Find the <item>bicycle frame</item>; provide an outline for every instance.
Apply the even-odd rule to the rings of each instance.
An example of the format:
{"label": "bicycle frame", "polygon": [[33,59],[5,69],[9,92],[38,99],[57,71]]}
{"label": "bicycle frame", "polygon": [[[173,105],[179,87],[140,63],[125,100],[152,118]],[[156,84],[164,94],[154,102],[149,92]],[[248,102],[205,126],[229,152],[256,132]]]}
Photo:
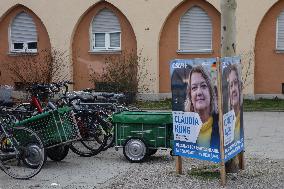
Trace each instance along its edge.
{"label": "bicycle frame", "polygon": [[37,96],[32,96],[31,105],[32,105],[37,109],[38,113],[42,113],[43,111],[43,109],[39,101]]}
{"label": "bicycle frame", "polygon": [[39,113],[43,113],[44,111],[44,110],[41,103],[39,98],[38,96],[39,94],[37,92],[33,91],[31,93],[31,99],[30,103],[32,107],[34,107],[37,111]]}

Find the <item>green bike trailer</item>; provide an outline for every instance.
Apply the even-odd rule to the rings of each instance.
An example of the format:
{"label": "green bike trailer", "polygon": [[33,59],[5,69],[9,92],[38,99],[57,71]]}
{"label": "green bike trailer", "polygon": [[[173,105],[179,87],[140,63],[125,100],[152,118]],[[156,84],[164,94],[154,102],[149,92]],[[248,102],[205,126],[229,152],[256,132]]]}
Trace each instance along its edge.
{"label": "green bike trailer", "polygon": [[143,161],[146,157],[152,155],[156,152],[158,148],[171,148],[173,139],[172,128],[172,112],[158,112],[136,111],[124,111],[124,112],[113,114],[113,122],[115,125],[115,145],[116,149],[123,147],[123,151],[125,158],[131,162],[139,162]]}

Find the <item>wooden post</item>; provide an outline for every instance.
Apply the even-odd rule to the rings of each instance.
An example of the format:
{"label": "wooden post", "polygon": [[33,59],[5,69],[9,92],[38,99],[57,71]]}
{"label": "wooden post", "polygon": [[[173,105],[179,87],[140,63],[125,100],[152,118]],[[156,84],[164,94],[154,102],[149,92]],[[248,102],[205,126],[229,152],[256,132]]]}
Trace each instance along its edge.
{"label": "wooden post", "polygon": [[221,165],[220,175],[221,181],[221,185],[224,187],[226,184],[226,172],[224,158],[225,158],[224,145],[224,138],[223,121],[223,106],[222,101],[223,103],[222,96],[222,74],[221,69],[220,60],[221,59],[217,58],[217,63],[218,77],[218,102],[219,120],[219,126],[220,144],[220,151],[221,161],[220,165]]}
{"label": "wooden post", "polygon": [[175,157],[176,165],[176,173],[178,174],[182,174],[182,160],[181,156],[177,156]]}
{"label": "wooden post", "polygon": [[221,165],[220,176],[221,180],[221,184],[224,188],[226,184],[226,175],[225,162],[224,164],[223,159],[220,165]]}
{"label": "wooden post", "polygon": [[243,150],[238,156],[239,160],[239,169],[244,170],[245,168],[244,154]]}

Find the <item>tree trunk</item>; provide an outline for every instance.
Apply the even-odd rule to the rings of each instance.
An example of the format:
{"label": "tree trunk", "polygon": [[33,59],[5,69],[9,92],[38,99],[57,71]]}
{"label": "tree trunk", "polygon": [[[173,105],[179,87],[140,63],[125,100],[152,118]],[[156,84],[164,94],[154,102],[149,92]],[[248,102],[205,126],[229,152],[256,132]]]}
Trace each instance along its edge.
{"label": "tree trunk", "polygon": [[[221,57],[235,56],[236,54],[236,18],[235,14],[237,6],[237,4],[236,0],[221,0]],[[233,173],[238,172],[239,168],[238,167],[239,162],[238,161],[238,157],[235,157],[229,161],[225,164],[226,170],[226,172]]]}
{"label": "tree trunk", "polygon": [[235,14],[237,5],[236,0],[221,0],[221,48],[221,55],[222,57],[229,56],[235,56],[236,54],[236,18]]}

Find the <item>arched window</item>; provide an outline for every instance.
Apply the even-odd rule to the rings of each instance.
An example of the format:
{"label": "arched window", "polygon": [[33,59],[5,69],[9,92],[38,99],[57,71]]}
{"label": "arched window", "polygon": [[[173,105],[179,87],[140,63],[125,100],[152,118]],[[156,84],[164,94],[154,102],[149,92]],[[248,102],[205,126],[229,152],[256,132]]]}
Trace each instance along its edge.
{"label": "arched window", "polygon": [[120,50],[121,48],[121,29],[119,21],[116,15],[110,10],[105,8],[100,11],[99,12],[93,19],[93,20],[91,24],[91,50],[94,51],[105,51]]}
{"label": "arched window", "polygon": [[212,52],[212,24],[211,20],[206,12],[202,9],[199,7],[195,6],[191,8],[181,17],[179,25],[179,52],[198,53],[208,53]]}
{"label": "arched window", "polygon": [[276,38],[276,49],[279,50],[284,50],[284,11],[282,11],[278,17],[277,20]]}
{"label": "arched window", "polygon": [[22,13],[17,14],[10,26],[10,51],[13,52],[37,52],[37,33],[36,26],[31,16],[24,12],[20,12]]}

